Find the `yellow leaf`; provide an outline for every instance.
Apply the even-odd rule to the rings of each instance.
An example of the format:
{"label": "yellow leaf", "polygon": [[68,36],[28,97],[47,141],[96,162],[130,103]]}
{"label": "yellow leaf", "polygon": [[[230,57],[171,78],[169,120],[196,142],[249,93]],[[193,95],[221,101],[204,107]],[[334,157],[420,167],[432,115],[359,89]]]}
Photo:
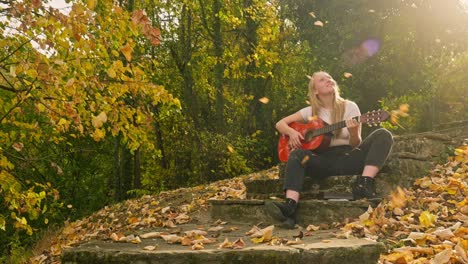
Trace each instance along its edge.
{"label": "yellow leaf", "polygon": [[96,5],[96,0],[87,0],[87,5],[89,9],[94,10],[94,9]]}
{"label": "yellow leaf", "polygon": [[264,237],[259,237],[257,238],[251,238],[251,241],[256,244],[262,243],[264,241]]}
{"label": "yellow leaf", "polygon": [[432,214],[428,211],[423,211],[419,217],[419,220],[422,226],[423,225],[425,227],[429,227],[433,225],[434,224],[436,220],[435,215]]}
{"label": "yellow leaf", "polygon": [[399,110],[404,113],[408,113],[409,111],[409,104],[403,104],[399,106]]}
{"label": "yellow leaf", "polygon": [[120,50],[123,54],[127,60],[128,61],[130,62],[132,59],[132,55],[131,55],[133,50],[131,46],[130,46],[128,42],[126,45],[120,48]]}
{"label": "yellow leaf", "polygon": [[10,74],[12,77],[16,77],[16,66],[10,66]]}
{"label": "yellow leaf", "polygon": [[228,145],[227,147],[229,152],[232,153],[234,153],[235,150],[234,149],[232,146]]}
{"label": "yellow leaf", "polygon": [[93,134],[92,135],[94,140],[98,142],[105,137],[105,131],[100,129],[96,128]]}
{"label": "yellow leaf", "polygon": [[117,76],[115,70],[113,68],[109,68],[107,71],[108,76],[111,78],[115,78]]}

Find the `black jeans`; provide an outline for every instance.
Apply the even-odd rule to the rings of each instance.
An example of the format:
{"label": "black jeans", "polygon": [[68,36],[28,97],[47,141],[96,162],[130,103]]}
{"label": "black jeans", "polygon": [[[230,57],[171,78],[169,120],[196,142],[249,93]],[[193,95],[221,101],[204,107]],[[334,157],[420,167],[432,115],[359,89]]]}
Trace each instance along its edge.
{"label": "black jeans", "polygon": [[357,149],[347,145],[331,147],[326,150],[319,153],[310,150],[298,149],[294,150],[291,154],[286,165],[284,186],[284,190],[292,190],[300,192],[302,189],[305,175],[310,175],[315,178],[324,178],[329,176],[342,175],[350,175],[361,174],[365,165],[372,165],[381,168],[386,160],[391,150],[393,143],[393,138],[391,133],[387,129],[380,128],[371,133],[361,144]]}

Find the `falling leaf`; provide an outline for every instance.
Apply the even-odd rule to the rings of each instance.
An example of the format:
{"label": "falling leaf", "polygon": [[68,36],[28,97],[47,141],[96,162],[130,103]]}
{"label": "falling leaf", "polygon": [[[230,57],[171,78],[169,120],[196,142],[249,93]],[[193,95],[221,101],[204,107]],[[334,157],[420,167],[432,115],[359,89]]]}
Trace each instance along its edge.
{"label": "falling leaf", "polygon": [[316,16],[314,12],[309,12],[308,14],[314,18],[316,18]]}
{"label": "falling leaf", "polygon": [[100,128],[104,125],[103,124],[107,122],[107,116],[105,112],[101,112],[98,116],[94,117],[93,116],[92,123],[93,127],[96,128]]}
{"label": "falling leaf", "polygon": [[345,78],[349,78],[353,76],[351,73],[347,72],[345,72],[344,75]]}
{"label": "falling leaf", "polygon": [[259,99],[260,102],[264,104],[268,104],[269,103],[269,99],[267,97],[263,97]]}
{"label": "falling leaf", "polygon": [[20,152],[24,147],[23,143],[19,142],[16,142],[12,144],[12,146],[16,151]]}
{"label": "falling leaf", "polygon": [[129,43],[126,44],[126,45],[120,48],[120,50],[123,54],[125,56],[126,60],[130,62],[132,59],[132,52],[133,50]]}
{"label": "falling leaf", "polygon": [[407,202],[407,198],[405,192],[401,187],[397,187],[397,189],[391,193],[389,205],[393,208],[401,208],[405,206]]}
{"label": "falling leaf", "polygon": [[310,158],[309,157],[307,154],[303,159],[302,158],[301,165],[303,165],[304,166]]}
{"label": "falling leaf", "polygon": [[323,27],[324,26],[323,22],[322,22],[318,20],[314,22],[315,27],[316,26]]}
{"label": "falling leaf", "polygon": [[369,9],[368,12],[370,13],[374,13],[376,11],[372,9]]}
{"label": "falling leaf", "polygon": [[409,104],[402,104],[399,106],[399,110],[404,113],[408,113],[409,111]]}
{"label": "falling leaf", "polygon": [[61,167],[56,164],[55,162],[51,162],[51,167],[55,169],[58,175],[63,175],[63,171]]}
{"label": "falling leaf", "polygon": [[227,148],[230,153],[234,153],[235,150],[234,149],[232,146],[228,145]]}

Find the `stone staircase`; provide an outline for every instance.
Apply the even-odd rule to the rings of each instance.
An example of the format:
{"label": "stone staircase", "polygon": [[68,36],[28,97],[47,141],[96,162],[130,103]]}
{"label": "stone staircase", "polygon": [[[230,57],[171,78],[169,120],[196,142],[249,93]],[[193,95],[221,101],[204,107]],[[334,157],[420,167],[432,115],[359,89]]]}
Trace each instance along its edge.
{"label": "stone staircase", "polygon": [[[316,225],[325,224],[330,224],[343,221],[347,218],[355,218],[362,214],[371,206],[375,207],[379,203],[381,199],[353,201],[351,190],[351,185],[357,176],[347,175],[349,176],[335,176],[329,177],[321,181],[315,181],[310,177],[306,177],[304,181],[304,189],[301,193],[301,200],[298,207],[297,221],[299,225],[306,226],[310,224]],[[264,178],[265,179],[246,180],[247,200],[211,200],[211,208],[210,213],[212,219],[220,219],[235,223],[247,222],[252,223],[273,223],[265,210],[264,205],[266,201],[271,200],[281,201],[284,196],[283,189],[283,178],[278,178],[274,179]],[[379,186],[389,184],[384,180],[386,175],[379,175]]]}
{"label": "stone staircase", "polygon": [[[279,245],[255,244],[244,234],[254,226],[265,227],[275,223],[267,214],[264,208],[265,201],[272,199],[281,200],[283,179],[259,178],[245,182],[247,190],[247,200],[210,200],[209,220],[204,222],[194,216],[194,224],[181,225],[177,227],[182,230],[191,230],[202,227],[207,230],[213,222],[219,219],[237,228],[234,232],[223,234],[223,238],[219,237],[219,243],[206,245],[204,250],[192,250],[188,247],[164,243],[147,239],[142,239],[142,244],[138,245],[95,240],[64,251],[62,255],[62,263],[72,264],[83,263],[146,263],[258,263],[307,263],[340,264],[344,263],[369,264],[377,263],[380,254],[384,249],[383,244],[363,239],[352,238],[348,239],[336,238],[340,231],[335,227],[335,223],[344,221],[348,218],[354,218],[364,213],[372,202],[365,200],[353,201],[349,186],[356,176],[337,176],[331,177],[324,181],[316,182],[308,178],[305,185],[305,195],[299,204],[298,211],[298,224],[296,229],[290,230],[276,227],[273,233],[276,237],[293,240],[310,224],[320,226],[320,230],[314,232],[309,236],[303,236],[302,243],[295,245]],[[227,237],[230,241],[234,241],[240,237],[246,242],[245,248],[234,250],[215,247]],[[153,245],[158,242],[158,250],[149,252],[141,249],[146,245]],[[335,195],[334,199],[324,200],[328,193]],[[162,227],[152,231],[171,231]]]}

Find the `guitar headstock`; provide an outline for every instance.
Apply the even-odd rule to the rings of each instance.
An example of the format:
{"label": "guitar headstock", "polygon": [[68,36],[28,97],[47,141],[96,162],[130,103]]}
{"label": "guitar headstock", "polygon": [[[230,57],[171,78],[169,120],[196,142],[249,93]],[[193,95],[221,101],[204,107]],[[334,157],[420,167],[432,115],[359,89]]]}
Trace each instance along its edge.
{"label": "guitar headstock", "polygon": [[374,110],[361,115],[360,120],[361,123],[366,123],[370,126],[374,125],[375,126],[386,120],[390,117],[390,113],[387,111],[379,109],[380,110]]}

